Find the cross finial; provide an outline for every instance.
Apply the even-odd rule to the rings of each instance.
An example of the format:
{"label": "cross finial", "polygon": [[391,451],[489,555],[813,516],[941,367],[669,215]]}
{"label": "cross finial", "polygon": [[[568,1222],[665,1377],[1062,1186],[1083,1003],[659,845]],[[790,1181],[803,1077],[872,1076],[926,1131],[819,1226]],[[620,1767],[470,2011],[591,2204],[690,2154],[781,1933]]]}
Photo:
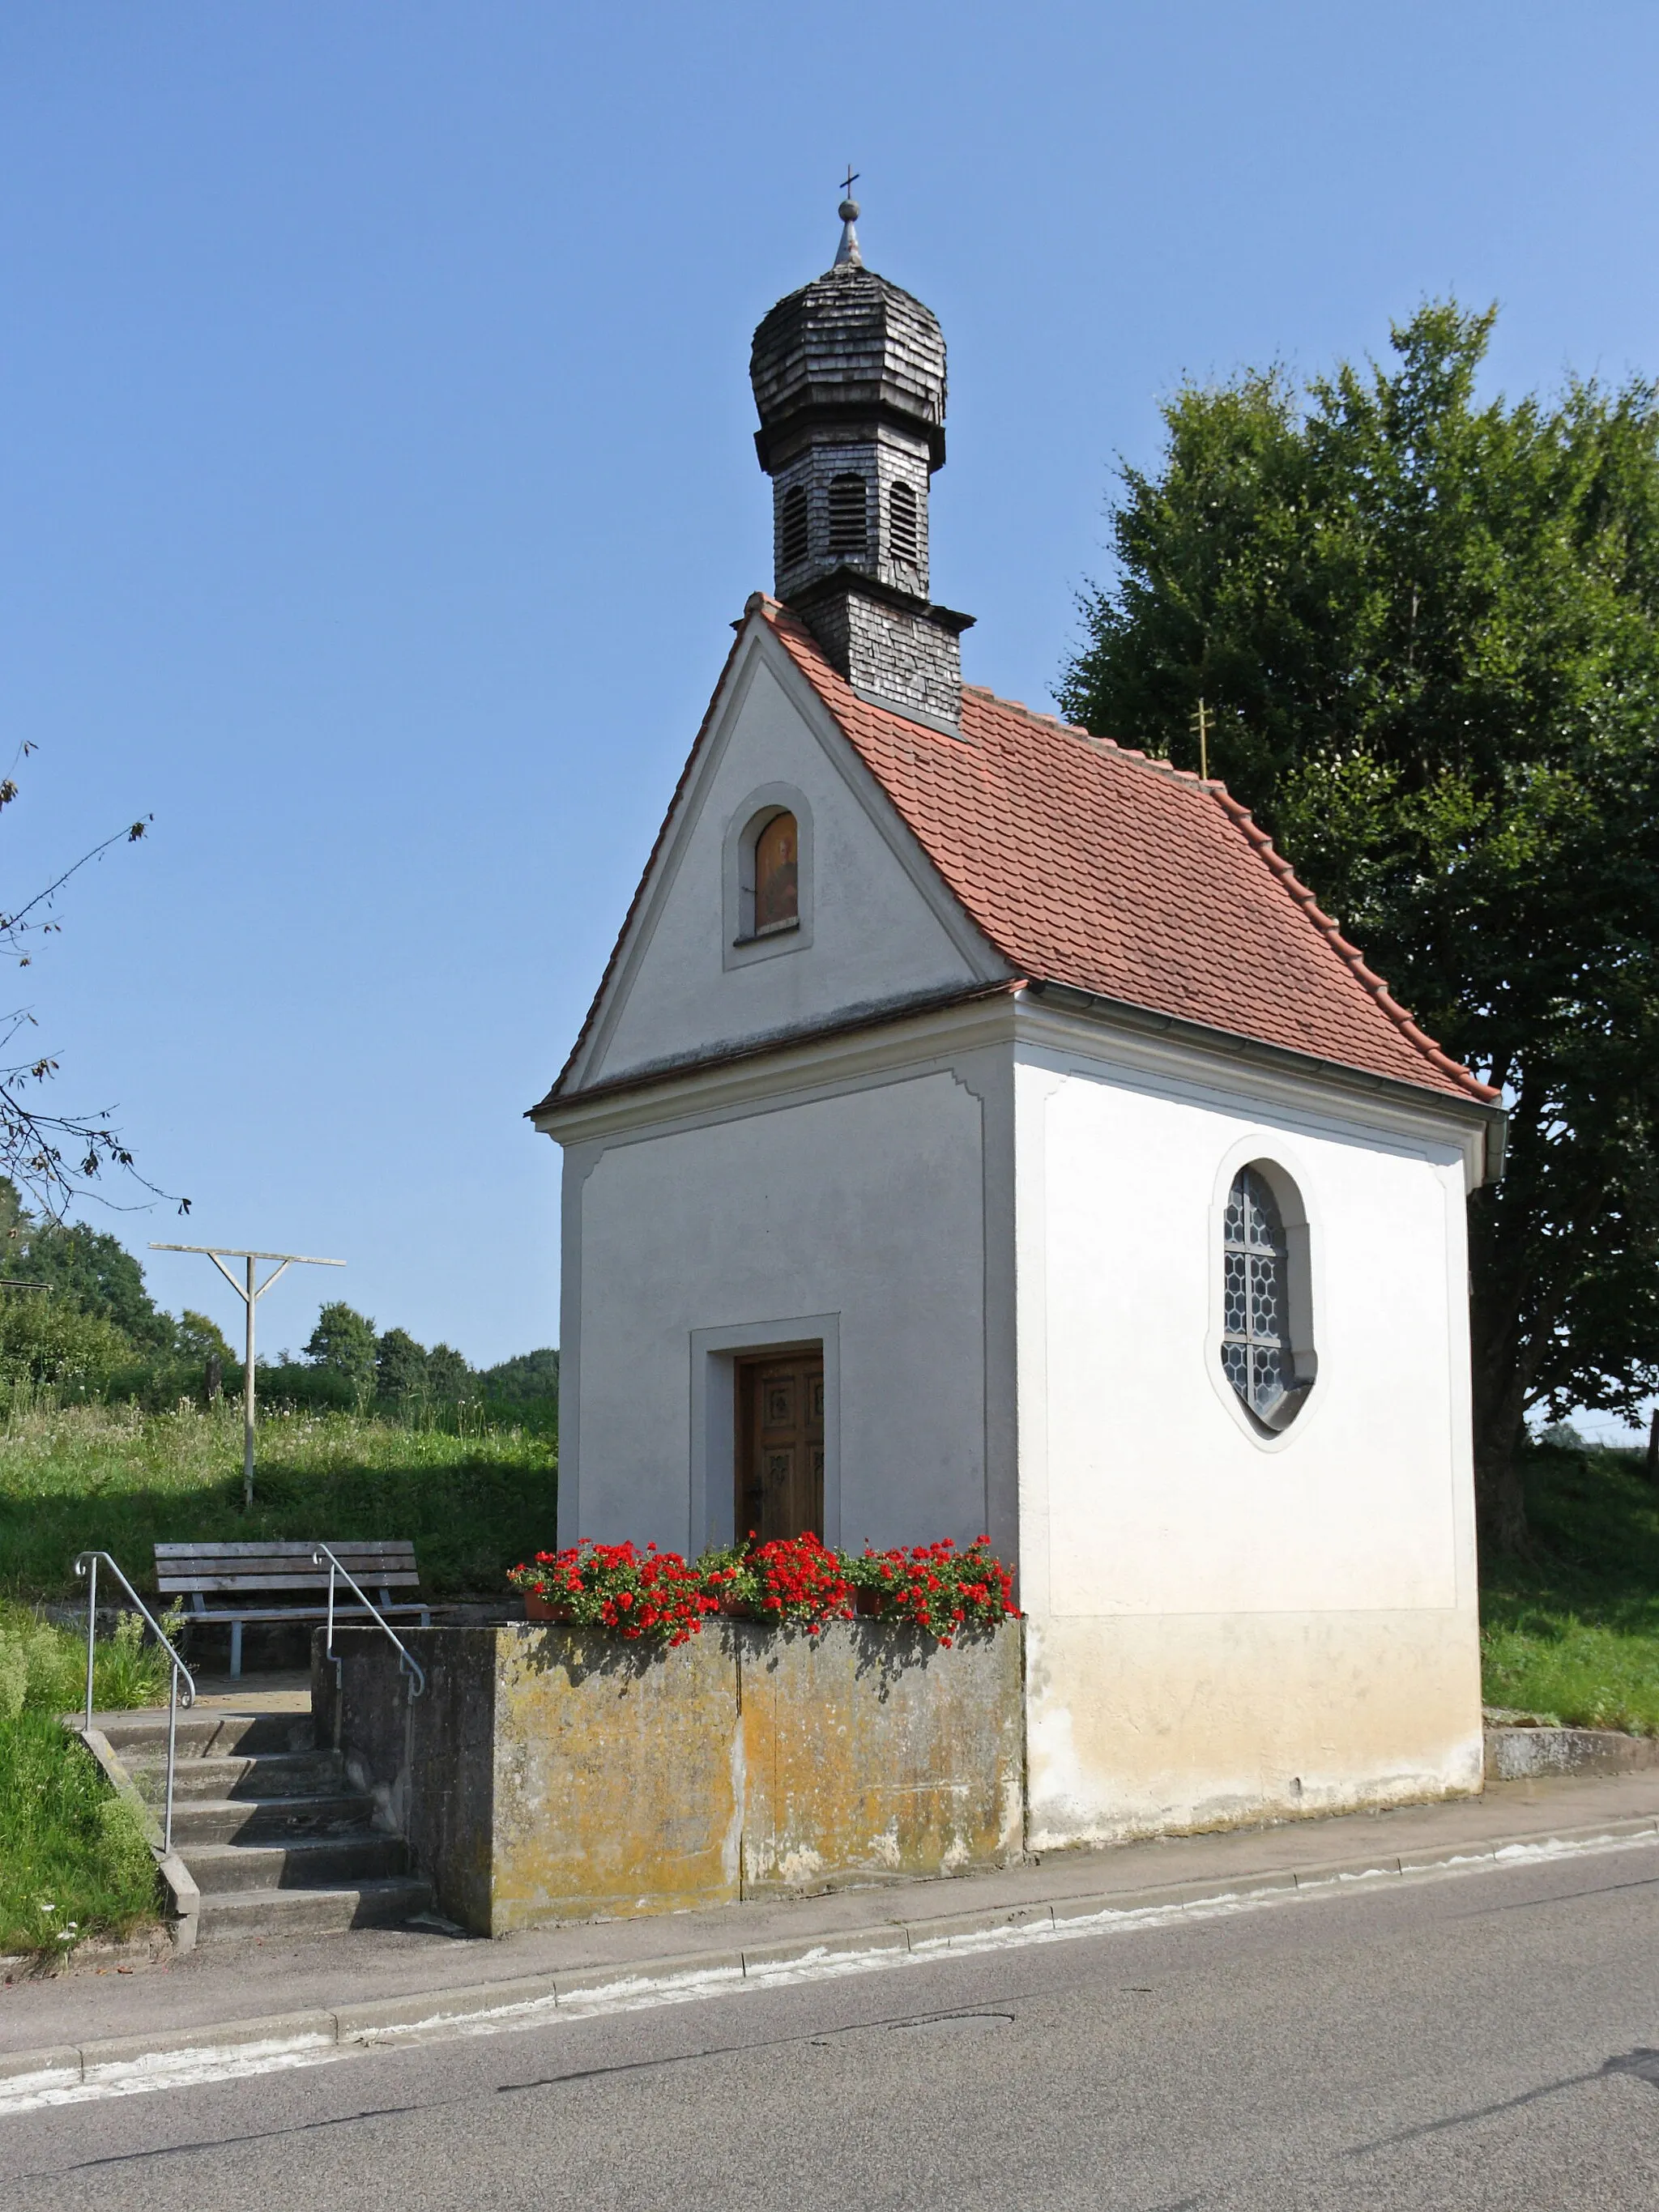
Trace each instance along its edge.
{"label": "cross finial", "polygon": [[834,266],[862,267],[862,261],[854,226],[860,213],[859,204],[850,198],[851,188],[860,174],[853,169],[849,161],[842,187],[844,196],[838,209],[843,228]]}

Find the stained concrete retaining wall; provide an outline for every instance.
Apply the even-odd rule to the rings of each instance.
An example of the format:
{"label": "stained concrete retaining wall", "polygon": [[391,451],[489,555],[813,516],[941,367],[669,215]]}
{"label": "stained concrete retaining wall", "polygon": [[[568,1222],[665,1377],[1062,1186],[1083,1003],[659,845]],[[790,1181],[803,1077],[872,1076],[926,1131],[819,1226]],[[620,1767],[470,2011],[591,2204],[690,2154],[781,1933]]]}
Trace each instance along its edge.
{"label": "stained concrete retaining wall", "polygon": [[340,1679],[313,1644],[313,1706],[321,1741],[337,1742],[356,1784],[374,1792],[383,1824],[404,1832],[444,1912],[476,1932],[491,1934],[591,1914],[649,1913],[820,1889],[841,1881],[936,1875],[1012,1863],[1023,1847],[1022,1662],[1018,1624],[963,1640],[948,1650],[915,1632],[880,1624],[837,1623],[816,1638],[724,1622],[673,1650],[653,1651],[575,1627],[521,1625],[416,1630],[404,1638],[428,1675],[425,1695],[411,1699],[388,1642],[369,1628],[337,1632]]}
{"label": "stained concrete retaining wall", "polygon": [[1637,1736],[1616,1731],[1562,1728],[1490,1726],[1485,1731],[1485,1771],[1488,1781],[1509,1781],[1557,1775],[1611,1773],[1659,1769],[1659,1738]]}

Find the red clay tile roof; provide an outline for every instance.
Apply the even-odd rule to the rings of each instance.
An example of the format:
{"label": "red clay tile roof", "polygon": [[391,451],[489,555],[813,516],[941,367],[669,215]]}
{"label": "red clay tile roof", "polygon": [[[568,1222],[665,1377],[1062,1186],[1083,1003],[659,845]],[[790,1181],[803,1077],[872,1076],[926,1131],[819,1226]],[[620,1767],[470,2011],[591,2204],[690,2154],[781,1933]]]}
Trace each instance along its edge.
{"label": "red clay tile roof", "polygon": [[961,737],[933,731],[861,700],[829,664],[809,631],[781,605],[759,596],[752,602],[887,793],[960,902],[990,942],[1023,977],[1064,985],[1382,1077],[1488,1103],[1500,1096],[1439,1049],[1364,965],[1243,808],[1223,787],[971,687],[963,687]]}

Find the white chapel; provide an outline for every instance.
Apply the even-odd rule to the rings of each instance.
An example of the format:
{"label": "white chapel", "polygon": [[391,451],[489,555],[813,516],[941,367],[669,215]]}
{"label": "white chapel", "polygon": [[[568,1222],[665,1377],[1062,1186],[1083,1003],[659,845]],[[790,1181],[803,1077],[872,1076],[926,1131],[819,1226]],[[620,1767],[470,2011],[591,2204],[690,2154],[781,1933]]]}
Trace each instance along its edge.
{"label": "white chapel", "polygon": [[758,458],[773,483],[775,593],[751,596],[620,936],[569,1060],[532,1119],[563,1148],[561,1541],[635,1538],[692,1553],[751,1528],[857,1548],[988,1534],[1015,1570],[1026,1626],[1027,1839],[1031,1849],[1476,1790],[1482,1765],[1467,1316],[1466,1194],[1500,1170],[1504,1120],[1495,1095],[1420,1032],[1224,787],[962,683],[958,641],[969,621],[930,597],[929,479],[945,461],[945,346],[933,313],[863,264],[848,201],[836,264],[765,316],[752,347]]}

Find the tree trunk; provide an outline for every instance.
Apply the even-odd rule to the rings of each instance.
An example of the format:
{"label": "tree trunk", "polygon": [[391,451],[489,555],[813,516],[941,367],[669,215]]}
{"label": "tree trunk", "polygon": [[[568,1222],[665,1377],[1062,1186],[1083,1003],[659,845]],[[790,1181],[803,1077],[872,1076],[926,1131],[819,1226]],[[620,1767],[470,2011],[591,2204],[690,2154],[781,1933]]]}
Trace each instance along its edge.
{"label": "tree trunk", "polygon": [[[1520,1461],[1529,1389],[1534,1378],[1541,1298],[1527,1293],[1534,1283],[1533,1255],[1522,1249],[1527,1213],[1513,1165],[1505,1184],[1476,1192],[1469,1210],[1471,1274],[1470,1319],[1475,1502],[1480,1534],[1485,1546],[1510,1554],[1532,1555]],[[1521,1150],[1533,1132],[1524,1109],[1511,1122],[1511,1148]]]}
{"label": "tree trunk", "polygon": [[1494,1300],[1477,1274],[1472,1306],[1472,1382],[1475,1500],[1480,1534],[1485,1545],[1507,1553],[1529,1555],[1532,1550],[1519,1458],[1525,1430],[1527,1379],[1521,1358],[1513,1293]]}
{"label": "tree trunk", "polygon": [[1487,1544],[1506,1553],[1529,1554],[1532,1549],[1518,1453],[1524,1432],[1524,1405],[1517,1382],[1509,1389],[1501,1391],[1482,1416],[1477,1413],[1474,1438],[1475,1506],[1480,1534]]}
{"label": "tree trunk", "polygon": [[1656,1404],[1651,1416],[1645,1464],[1645,1471],[1649,1482],[1659,1486],[1659,1404]]}

